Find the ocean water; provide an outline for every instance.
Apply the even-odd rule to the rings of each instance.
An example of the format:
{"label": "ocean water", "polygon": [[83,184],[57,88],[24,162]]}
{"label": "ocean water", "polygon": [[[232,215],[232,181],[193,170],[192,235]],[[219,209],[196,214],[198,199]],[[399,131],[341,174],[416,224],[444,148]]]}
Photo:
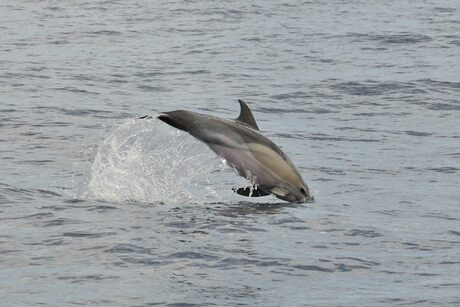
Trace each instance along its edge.
{"label": "ocean water", "polygon": [[[74,2],[45,0],[41,1],[1,1],[0,6],[0,306],[236,306],[291,306],[460,305],[460,2],[455,0],[423,1],[100,1]],[[157,120],[139,121],[138,116],[183,109],[234,119],[239,114],[238,98],[248,102],[263,133],[281,146],[298,168],[316,198],[314,203],[288,204],[271,197],[249,199],[234,194],[230,189],[248,184],[203,144]]]}

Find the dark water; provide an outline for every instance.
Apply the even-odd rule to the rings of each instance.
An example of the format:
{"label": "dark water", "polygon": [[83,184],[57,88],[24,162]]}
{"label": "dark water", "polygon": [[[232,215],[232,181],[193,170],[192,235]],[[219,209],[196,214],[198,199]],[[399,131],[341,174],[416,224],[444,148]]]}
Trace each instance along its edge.
{"label": "dark water", "polygon": [[[225,1],[100,1],[74,2],[48,1],[2,1],[0,7],[0,306],[67,306],[77,305],[110,306],[257,305],[261,306],[460,305],[460,129],[460,1]],[[233,194],[231,188],[246,185],[202,144],[155,121],[142,122],[134,118],[167,110],[186,109],[231,118],[238,114],[237,97],[249,102],[262,131],[285,149],[314,193],[316,202],[302,205],[288,205],[270,197],[254,202]]]}

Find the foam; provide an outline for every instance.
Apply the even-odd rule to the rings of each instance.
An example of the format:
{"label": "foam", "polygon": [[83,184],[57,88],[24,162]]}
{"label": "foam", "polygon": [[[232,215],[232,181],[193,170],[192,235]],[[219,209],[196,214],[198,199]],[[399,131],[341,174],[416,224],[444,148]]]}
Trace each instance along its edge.
{"label": "foam", "polygon": [[114,129],[112,133],[100,144],[92,166],[86,187],[82,193],[82,198],[100,199],[105,201],[120,202],[133,201],[150,203],[155,202],[180,203],[187,202],[214,201],[218,200],[218,193],[211,183],[215,181],[215,174],[226,168],[225,164],[208,148],[184,132],[179,131],[168,126],[156,119],[145,120],[131,119]]}

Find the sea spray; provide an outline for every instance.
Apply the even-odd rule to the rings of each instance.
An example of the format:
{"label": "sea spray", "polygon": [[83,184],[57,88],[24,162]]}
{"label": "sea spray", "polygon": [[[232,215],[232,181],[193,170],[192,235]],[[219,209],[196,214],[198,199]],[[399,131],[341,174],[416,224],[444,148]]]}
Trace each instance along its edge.
{"label": "sea spray", "polygon": [[156,119],[143,120],[131,119],[116,127],[110,135],[100,144],[89,174],[87,186],[81,197],[118,202],[130,201],[149,202],[165,202],[172,203],[210,201],[218,201],[216,189],[212,187],[213,181],[212,177],[226,168],[225,164],[214,153],[187,134],[171,128]]}

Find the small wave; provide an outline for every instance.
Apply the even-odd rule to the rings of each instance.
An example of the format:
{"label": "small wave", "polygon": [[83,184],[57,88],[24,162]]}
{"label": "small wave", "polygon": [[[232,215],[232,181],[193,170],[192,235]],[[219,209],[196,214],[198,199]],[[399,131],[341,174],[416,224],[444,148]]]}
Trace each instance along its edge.
{"label": "small wave", "polygon": [[272,108],[260,108],[256,109],[257,112],[266,113],[274,113],[278,114],[291,113],[308,113],[319,114],[334,113],[338,113],[338,111],[334,111],[323,108]]}
{"label": "small wave", "polygon": [[58,280],[69,281],[72,283],[84,283],[90,281],[100,281],[110,279],[119,279],[119,277],[117,276],[112,276],[99,274],[96,274],[92,275],[72,276],[58,276],[57,278]]}
{"label": "small wave", "polygon": [[452,167],[447,166],[443,167],[429,168],[427,170],[446,174],[455,173],[459,171],[460,171],[460,169],[455,167]]}
{"label": "small wave", "polygon": [[12,73],[8,72],[1,75],[0,74],[0,79],[16,79],[20,80],[37,79],[49,79],[52,77],[45,75],[22,73]]}
{"label": "small wave", "polygon": [[108,236],[112,236],[118,234],[115,232],[109,232],[93,233],[80,231],[77,231],[73,232],[65,232],[61,235],[65,237],[84,238],[98,238]]}
{"label": "small wave", "polygon": [[[44,113],[55,112],[61,114],[73,116],[89,116],[109,118],[114,118],[118,117],[111,111],[96,109],[78,108],[74,109],[70,109],[59,107],[37,106],[32,109],[38,113]],[[49,123],[46,124],[49,125]],[[63,123],[66,124],[68,123]]]}
{"label": "small wave", "polygon": [[353,229],[349,231],[344,235],[351,236],[359,236],[368,238],[372,238],[379,237],[383,236],[383,235],[372,229]]}
{"label": "small wave", "polygon": [[426,108],[429,109],[437,111],[460,111],[460,106],[457,101],[456,103],[451,104],[447,103],[430,103],[426,104]]}
{"label": "small wave", "polygon": [[56,226],[68,225],[71,224],[75,224],[82,223],[79,221],[66,218],[57,218],[43,223],[44,228],[45,227]]}
{"label": "small wave", "polygon": [[314,97],[315,96],[310,93],[308,93],[304,91],[294,91],[294,92],[272,95],[270,98],[277,101],[281,100],[300,99],[309,99]]}
{"label": "small wave", "polygon": [[65,87],[62,87],[54,88],[55,90],[62,91],[67,91],[77,93],[88,94],[99,95],[100,93],[92,91],[90,91],[83,89],[78,88],[69,86]]}
{"label": "small wave", "polygon": [[414,136],[423,137],[430,136],[434,135],[432,133],[417,131],[405,131],[403,132],[407,134],[407,135]]}
{"label": "small wave", "polygon": [[415,82],[419,83],[424,86],[427,86],[434,90],[437,89],[448,89],[455,90],[456,92],[460,91],[460,82],[448,81],[441,80],[427,79],[419,79]]}
{"label": "small wave", "polygon": [[306,139],[314,141],[323,141],[344,142],[355,142],[374,143],[378,143],[383,141],[381,140],[369,138],[356,138],[336,137],[328,136],[321,134],[316,134],[309,136],[305,137]]}
{"label": "small wave", "polygon": [[141,90],[151,92],[172,92],[172,90],[168,88],[160,86],[141,85],[140,85],[137,87]]}
{"label": "small wave", "polygon": [[412,93],[416,88],[415,84],[406,82],[381,82],[373,80],[368,80],[361,82],[344,82],[332,85],[332,89],[336,90],[345,94],[351,95],[362,96],[370,96],[385,95],[404,92],[405,93]]}
{"label": "small wave", "polygon": [[351,38],[354,42],[358,42],[375,41],[381,44],[413,44],[432,41],[432,39],[430,36],[422,34],[413,33],[405,32],[399,33],[372,34],[362,33],[348,33],[346,36]]}
{"label": "small wave", "polygon": [[122,34],[121,32],[112,30],[100,30],[98,31],[92,31],[86,32],[87,35],[92,36],[106,35],[109,36],[117,36]]}
{"label": "small wave", "polygon": [[49,213],[41,213],[33,214],[29,215],[12,217],[2,218],[2,220],[16,220],[31,219],[35,220],[36,219],[44,219],[55,216],[53,215],[55,214],[47,212]]}
{"label": "small wave", "polygon": [[118,244],[104,251],[107,253],[112,253],[127,254],[131,253],[148,254],[152,254],[152,249],[150,248],[146,248],[139,246],[138,246],[131,244]]}
{"label": "small wave", "polygon": [[446,233],[451,234],[458,236],[460,236],[460,231],[451,230]]}
{"label": "small wave", "polygon": [[48,190],[38,189],[31,189],[21,188],[9,185],[4,183],[0,183],[0,199],[15,200],[33,200],[37,196],[49,198],[57,197],[62,195],[56,192]]}
{"label": "small wave", "polygon": [[325,272],[329,273],[334,271],[333,269],[329,268],[327,268],[315,265],[293,265],[292,268],[302,270],[310,271]]}

